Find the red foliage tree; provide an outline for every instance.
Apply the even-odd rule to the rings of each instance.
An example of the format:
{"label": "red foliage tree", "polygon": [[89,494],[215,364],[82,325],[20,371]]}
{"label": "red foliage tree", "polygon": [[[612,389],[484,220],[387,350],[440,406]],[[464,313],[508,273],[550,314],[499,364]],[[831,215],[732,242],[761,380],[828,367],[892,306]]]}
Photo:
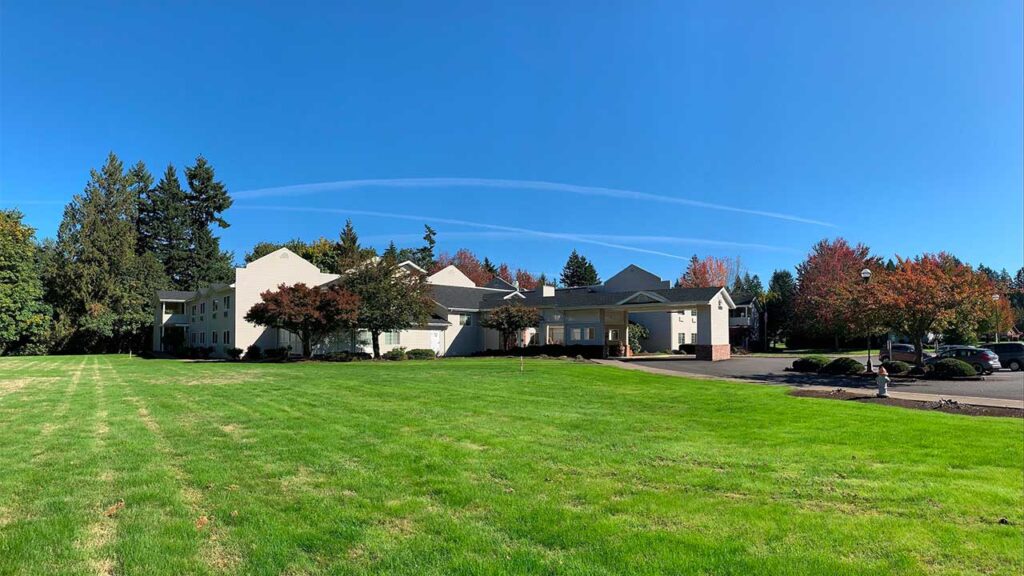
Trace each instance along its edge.
{"label": "red foliage tree", "polygon": [[482,286],[490,282],[493,276],[483,265],[479,258],[467,249],[460,249],[453,256],[446,253],[442,253],[437,257],[435,265],[430,272],[433,273],[442,269],[450,265],[454,265],[477,285]]}
{"label": "red foliage tree", "polygon": [[499,278],[510,284],[514,283],[515,279],[508,264],[502,262],[498,267],[495,275]]}
{"label": "red foliage tree", "polygon": [[699,259],[695,254],[691,259],[686,270],[676,283],[678,287],[692,288],[711,287],[723,287],[728,285],[732,266],[728,259],[709,256]]}
{"label": "red foliage tree", "polygon": [[833,336],[835,349],[839,349],[839,338],[861,335],[871,329],[875,321],[873,302],[870,297],[876,292],[866,285],[860,274],[865,267],[871,269],[876,282],[883,269],[877,258],[871,257],[868,248],[862,244],[851,246],[843,237],[831,242],[823,240],[816,244],[805,261],[797,266],[798,278],[798,288],[795,303],[796,322],[807,332]]}
{"label": "red foliage tree", "polygon": [[311,356],[313,347],[329,335],[337,331],[355,328],[359,306],[359,298],[337,286],[319,287],[310,287],[302,283],[291,286],[281,284],[276,291],[266,291],[261,294],[262,301],[254,305],[246,314],[245,320],[258,325],[285,329],[298,335],[303,346],[302,355],[307,358]]}
{"label": "red foliage tree", "polygon": [[917,364],[922,362],[924,337],[951,327],[970,331],[986,320],[993,311],[992,297],[996,289],[991,280],[983,274],[976,272],[949,254],[923,254],[915,259],[899,259],[896,269],[887,273],[875,288],[879,316],[885,326],[914,340]]}
{"label": "red foliage tree", "polygon": [[527,271],[522,269],[516,269],[515,274],[515,279],[518,283],[521,290],[534,290],[539,284],[537,278]]}

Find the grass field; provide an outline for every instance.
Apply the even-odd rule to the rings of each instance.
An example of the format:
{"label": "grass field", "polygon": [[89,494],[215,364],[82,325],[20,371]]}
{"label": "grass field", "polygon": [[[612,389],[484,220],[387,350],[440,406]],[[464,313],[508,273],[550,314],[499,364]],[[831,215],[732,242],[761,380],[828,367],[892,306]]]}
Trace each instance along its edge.
{"label": "grass field", "polygon": [[784,388],[691,380],[550,360],[527,361],[522,375],[517,361],[487,359],[392,363],[227,364],[145,360],[117,356],[0,358],[0,574],[491,574],[1020,574],[1024,566],[1024,421],[969,417],[787,396]]}

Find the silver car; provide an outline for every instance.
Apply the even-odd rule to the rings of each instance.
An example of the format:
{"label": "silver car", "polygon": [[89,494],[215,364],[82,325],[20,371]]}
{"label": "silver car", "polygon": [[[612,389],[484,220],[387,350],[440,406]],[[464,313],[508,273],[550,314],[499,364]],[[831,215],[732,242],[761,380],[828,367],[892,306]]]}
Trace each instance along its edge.
{"label": "silver car", "polygon": [[968,346],[958,346],[945,349],[935,356],[926,360],[924,365],[929,366],[945,358],[956,358],[972,365],[978,374],[990,374],[1002,368],[999,358],[994,352],[988,349]]}

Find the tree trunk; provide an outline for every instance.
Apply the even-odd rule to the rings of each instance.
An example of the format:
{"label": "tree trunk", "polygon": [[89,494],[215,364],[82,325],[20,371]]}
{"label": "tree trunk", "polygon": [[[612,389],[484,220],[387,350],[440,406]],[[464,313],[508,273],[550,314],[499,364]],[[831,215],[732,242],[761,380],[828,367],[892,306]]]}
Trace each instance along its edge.
{"label": "tree trunk", "polygon": [[373,355],[374,359],[380,359],[380,345],[379,340],[380,332],[378,331],[370,330]]}
{"label": "tree trunk", "polygon": [[839,352],[840,348],[839,339],[839,335],[835,333],[834,338],[834,350],[835,352]]}
{"label": "tree trunk", "polygon": [[300,339],[303,349],[302,354],[303,358],[307,359],[311,358],[312,352],[311,340],[313,340],[309,334],[300,334]]}
{"label": "tree trunk", "polygon": [[923,345],[921,336],[916,336],[914,341],[915,353],[915,364],[920,367],[924,365],[923,360]]}

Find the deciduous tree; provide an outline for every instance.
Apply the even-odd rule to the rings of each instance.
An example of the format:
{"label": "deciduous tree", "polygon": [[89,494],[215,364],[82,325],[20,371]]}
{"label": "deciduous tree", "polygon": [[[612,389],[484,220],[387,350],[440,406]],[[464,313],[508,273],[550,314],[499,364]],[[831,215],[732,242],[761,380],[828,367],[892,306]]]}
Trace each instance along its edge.
{"label": "deciduous tree", "polygon": [[17,210],[0,210],[0,354],[44,353],[50,322],[50,310],[43,300],[43,290],[33,229],[22,222],[23,215]]}
{"label": "deciduous tree", "polygon": [[481,322],[482,327],[496,330],[501,334],[502,350],[510,350],[516,342],[518,335],[528,328],[538,326],[542,317],[536,308],[526,307],[516,303],[502,305],[486,314]]}
{"label": "deciduous tree", "polygon": [[435,272],[448,266],[453,265],[474,282],[477,286],[481,286],[485,285],[493,279],[497,270],[491,273],[472,252],[467,249],[460,249],[453,256],[446,253],[441,253],[438,257],[434,267],[430,272]]}
{"label": "deciduous tree", "polygon": [[868,248],[862,244],[852,246],[844,239],[838,238],[834,241],[823,240],[816,244],[806,260],[797,266],[798,278],[798,288],[795,303],[796,318],[802,330],[815,334],[832,337],[838,351],[840,338],[863,335],[870,330],[874,321],[872,299],[875,289],[868,290],[860,274],[865,267],[873,270],[874,276],[873,283],[877,284],[884,267],[877,258],[871,257]]}
{"label": "deciduous tree", "polygon": [[276,291],[266,291],[261,294],[261,302],[256,303],[246,314],[245,319],[254,324],[288,330],[298,336],[302,344],[302,355],[308,359],[312,354],[313,348],[334,332],[354,329],[358,318],[359,298],[336,285],[321,287],[310,287],[302,283],[291,286],[281,284]]}
{"label": "deciduous tree", "polygon": [[700,260],[695,254],[691,259],[686,270],[676,283],[677,287],[691,288],[714,287],[723,287],[728,286],[731,268],[729,259],[708,256]]}

